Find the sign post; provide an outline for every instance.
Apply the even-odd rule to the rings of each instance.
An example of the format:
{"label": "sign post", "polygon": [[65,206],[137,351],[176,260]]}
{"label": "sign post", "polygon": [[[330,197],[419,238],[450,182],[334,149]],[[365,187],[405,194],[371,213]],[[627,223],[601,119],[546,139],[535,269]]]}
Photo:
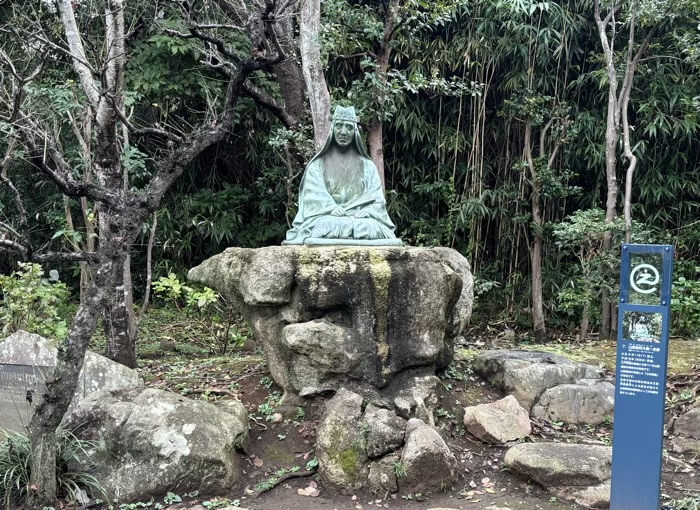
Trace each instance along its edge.
{"label": "sign post", "polygon": [[666,245],[642,245],[622,244],[622,254],[618,324],[616,380],[610,510],[658,510],[660,503],[661,466],[662,458],[665,398],[673,256],[673,247]]}

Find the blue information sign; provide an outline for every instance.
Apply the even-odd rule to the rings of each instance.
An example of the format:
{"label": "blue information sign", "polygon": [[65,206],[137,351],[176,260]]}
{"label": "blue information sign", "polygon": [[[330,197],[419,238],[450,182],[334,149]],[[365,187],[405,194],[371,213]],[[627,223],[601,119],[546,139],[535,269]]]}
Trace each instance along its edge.
{"label": "blue information sign", "polygon": [[660,503],[661,467],[662,457],[666,379],[673,256],[673,246],[623,244],[622,251],[616,373],[616,390],[613,437],[611,510],[658,510]]}

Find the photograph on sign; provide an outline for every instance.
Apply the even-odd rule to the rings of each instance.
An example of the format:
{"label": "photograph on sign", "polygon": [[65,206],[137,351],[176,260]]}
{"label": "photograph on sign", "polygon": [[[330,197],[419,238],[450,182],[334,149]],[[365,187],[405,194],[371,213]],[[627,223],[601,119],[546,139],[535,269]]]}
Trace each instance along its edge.
{"label": "photograph on sign", "polygon": [[660,343],[662,332],[662,313],[625,311],[623,315],[623,338],[629,340]]}
{"label": "photograph on sign", "polygon": [[629,304],[638,304],[659,305],[662,280],[662,270],[663,258],[661,254],[655,253],[636,253],[631,255],[630,261],[629,288]]}

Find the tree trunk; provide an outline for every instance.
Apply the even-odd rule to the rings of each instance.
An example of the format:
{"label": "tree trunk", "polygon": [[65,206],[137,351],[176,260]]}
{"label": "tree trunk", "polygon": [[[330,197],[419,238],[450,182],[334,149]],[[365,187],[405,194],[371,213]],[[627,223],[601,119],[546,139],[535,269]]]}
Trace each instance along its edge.
{"label": "tree trunk", "polygon": [[309,99],[314,131],[315,146],[317,151],[321,149],[327,138],[330,130],[330,97],[323,70],[321,66],[319,39],[320,23],[320,0],[302,0],[300,16],[300,46],[303,74]]}
{"label": "tree trunk", "polygon": [[369,154],[371,158],[378,170],[382,188],[385,188],[384,158],[383,147],[383,122],[377,117],[373,117],[370,122],[368,133]]}
{"label": "tree trunk", "polygon": [[41,402],[35,408],[29,426],[29,434],[32,447],[31,472],[28,495],[28,507],[32,510],[41,510],[46,507],[56,507],[56,430],[69,406],[78,383],[79,374],[82,368],[87,347],[95,328],[96,319],[105,297],[105,290],[112,286],[115,267],[122,267],[124,254],[116,246],[112,245],[113,251],[106,245],[101,252],[95,279],[88,292],[85,300],[80,306],[73,321],[69,335],[62,343],[58,351],[57,364],[52,376],[46,379],[46,388]]}
{"label": "tree trunk", "polygon": [[[377,52],[377,62],[376,75],[379,82],[385,85],[389,66],[389,61],[391,53],[391,42],[394,35],[400,0],[390,0],[389,4],[387,7],[384,28],[384,36],[381,44]],[[370,121],[368,132],[369,153],[371,158],[378,170],[382,188],[385,188],[385,177],[383,143],[383,120],[380,115],[375,115]],[[382,90],[378,91],[377,110],[379,112],[383,111],[384,95]]]}
{"label": "tree trunk", "polygon": [[289,57],[274,66],[275,75],[284,99],[284,109],[297,124],[307,113],[305,105],[305,83],[303,71],[297,60],[296,43],[294,39],[293,12],[286,12],[277,12],[277,21],[274,26],[274,30],[281,45]]}
{"label": "tree trunk", "polygon": [[[525,126],[524,139],[524,154],[530,174],[530,179],[532,188],[531,199],[533,241],[530,251],[531,264],[532,314],[534,337],[539,342],[546,342],[546,330],[543,303],[542,280],[542,247],[543,241],[542,232],[544,221],[540,205],[541,197],[541,186],[537,181],[537,172],[532,155],[532,122],[527,122]],[[544,144],[544,133],[540,145]],[[541,152],[544,147],[540,147]]]}
{"label": "tree trunk", "polygon": [[589,321],[590,305],[587,301],[584,307],[580,325],[579,340],[581,342],[585,341],[587,337],[589,326]]}
{"label": "tree trunk", "polygon": [[115,275],[114,286],[110,288],[104,305],[103,319],[104,323],[106,342],[105,356],[112,360],[131,368],[137,368],[136,351],[136,327],[133,300],[130,264],[130,255],[126,255],[124,265]]}

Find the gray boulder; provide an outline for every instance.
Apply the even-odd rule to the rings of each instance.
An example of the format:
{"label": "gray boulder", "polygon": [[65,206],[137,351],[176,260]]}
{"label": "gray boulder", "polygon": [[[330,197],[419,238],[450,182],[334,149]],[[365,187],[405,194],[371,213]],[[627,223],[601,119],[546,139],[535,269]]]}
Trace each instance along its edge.
{"label": "gray boulder", "polygon": [[697,403],[694,407],[676,419],[673,426],[673,433],[696,439],[700,439],[700,403]]}
{"label": "gray boulder", "polygon": [[366,431],[366,445],[367,453],[370,458],[375,458],[380,457],[397,449],[403,444],[406,421],[399,417],[391,411],[369,404],[366,408],[362,422],[362,430]]}
{"label": "gray boulder", "polygon": [[407,371],[398,375],[383,392],[394,405],[397,414],[404,419],[416,418],[430,425],[435,425],[433,411],[438,402],[437,391],[440,379],[433,375],[418,375],[413,371]]}
{"label": "gray boulder", "polygon": [[583,425],[587,424],[594,425],[601,423],[607,418],[612,418],[614,409],[615,387],[611,382],[591,379],[583,379],[574,384],[563,384],[546,390],[540,397],[532,409],[532,417],[553,421]]}
{"label": "gray boulder", "polygon": [[394,455],[388,455],[383,458],[376,461],[372,462],[369,468],[368,485],[368,490],[372,493],[383,497],[387,492],[397,492],[398,490],[396,471],[398,466],[400,465],[398,456]]}
{"label": "gray boulder", "polygon": [[473,285],[468,262],[454,250],[394,247],[318,246],[285,246],[254,249],[231,248],[190,270],[189,278],[214,288],[239,308],[253,328],[256,338],[264,347],[272,377],[284,389],[284,403],[300,403],[301,398],[345,387],[378,398],[391,381],[405,371],[424,370],[426,375],[434,375],[436,368],[444,368],[451,358],[453,340],[463,329],[470,315],[473,298]]}
{"label": "gray boulder", "polygon": [[156,389],[128,389],[96,392],[85,398],[66,419],[66,426],[75,430],[78,438],[98,441],[101,446],[94,454],[97,467],[94,474],[110,496],[124,502],[148,499],[151,495],[169,492],[180,493],[195,490],[205,493],[223,493],[238,481],[242,472],[236,448],[244,442],[248,433],[247,416],[241,403],[237,412],[224,412],[208,402],[191,400],[176,394]]}
{"label": "gray boulder", "polygon": [[[52,374],[57,358],[57,349],[54,342],[35,334],[19,331],[0,341],[0,365],[8,365],[8,376],[15,378],[11,392],[17,392],[11,403],[5,403],[0,394],[0,408],[8,404],[8,409],[16,409],[17,413],[0,417],[0,429],[22,430],[22,424],[26,424],[31,416],[32,408],[25,398],[27,391],[34,391],[33,405],[37,404],[43,392],[43,381]],[[78,384],[69,408],[68,414],[86,397],[97,391],[142,387],[144,382],[137,372],[100,355],[88,351],[79,378]],[[20,378],[19,371],[24,371]]]}
{"label": "gray boulder", "polygon": [[401,491],[422,493],[443,491],[453,486],[456,481],[456,475],[457,461],[438,432],[432,427],[415,418],[408,420],[406,431],[406,441],[401,456],[401,464],[406,474],[397,481]]}
{"label": "gray boulder", "polygon": [[502,444],[528,436],[531,432],[531,424],[528,412],[519,405],[515,397],[509,395],[504,398],[493,403],[479,405],[465,408],[464,424],[468,432],[484,442],[495,444]]}
{"label": "gray boulder", "polygon": [[340,489],[345,492],[351,491],[364,487],[367,482],[368,472],[366,446],[366,441],[361,423],[362,413],[362,397],[342,387],[327,404],[317,432],[316,452],[319,463],[318,469],[321,480]]}
{"label": "gray boulder", "polygon": [[578,487],[596,485],[610,479],[612,448],[604,446],[550,443],[525,443],[516,445],[509,449],[504,458],[504,464],[514,471],[538,483],[546,488],[574,486]]}
{"label": "gray boulder", "polygon": [[556,488],[551,491],[560,499],[568,501],[572,501],[586,508],[601,509],[609,508],[610,504],[611,490],[611,483],[609,480],[600,484],[583,488],[579,487],[572,487]]}
{"label": "gray boulder", "polygon": [[483,352],[477,355],[474,362],[475,371],[507,394],[512,394],[525,409],[530,411],[533,405],[546,390],[562,384],[571,384],[583,379],[602,379],[604,375],[602,369],[586,364],[573,362],[562,356],[544,352],[517,350],[497,350]]}

